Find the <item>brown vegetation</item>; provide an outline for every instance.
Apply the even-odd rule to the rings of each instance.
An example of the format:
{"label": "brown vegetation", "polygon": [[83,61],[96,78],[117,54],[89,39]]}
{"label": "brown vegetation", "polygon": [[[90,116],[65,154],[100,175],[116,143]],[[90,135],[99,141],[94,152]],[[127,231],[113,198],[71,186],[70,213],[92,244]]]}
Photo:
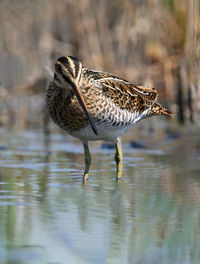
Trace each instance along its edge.
{"label": "brown vegetation", "polygon": [[200,0],[118,0],[112,1],[100,0],[62,0],[53,1],[9,0],[0,2],[0,21],[1,25],[0,34],[0,79],[1,83],[0,92],[0,125],[8,125],[20,128],[40,126],[47,122],[44,104],[44,93],[49,81],[54,62],[60,55],[73,55],[78,57],[85,65],[99,69],[111,72],[138,84],[152,85],[158,89],[160,96],[160,100],[169,105],[172,111],[176,111],[179,121],[183,123],[187,121],[200,122],[200,46],[199,42],[200,36]]}

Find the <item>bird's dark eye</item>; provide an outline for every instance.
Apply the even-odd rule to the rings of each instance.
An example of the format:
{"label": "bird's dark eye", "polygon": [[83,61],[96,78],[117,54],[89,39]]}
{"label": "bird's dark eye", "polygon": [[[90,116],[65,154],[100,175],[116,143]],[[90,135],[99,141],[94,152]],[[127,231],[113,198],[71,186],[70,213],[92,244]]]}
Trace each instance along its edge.
{"label": "bird's dark eye", "polygon": [[62,72],[62,69],[60,64],[56,64],[55,67],[56,71],[60,73]]}

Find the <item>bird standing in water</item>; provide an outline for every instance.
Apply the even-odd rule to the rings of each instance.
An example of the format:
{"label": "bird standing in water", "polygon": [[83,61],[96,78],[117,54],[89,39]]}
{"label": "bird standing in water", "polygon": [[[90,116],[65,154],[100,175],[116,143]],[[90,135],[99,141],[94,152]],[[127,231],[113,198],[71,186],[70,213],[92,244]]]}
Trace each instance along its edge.
{"label": "bird standing in water", "polygon": [[54,77],[48,88],[46,96],[46,103],[49,114],[55,123],[71,135],[81,140],[83,144],[85,156],[85,170],[83,180],[87,180],[91,161],[91,157],[88,145],[88,140],[102,140],[114,142],[116,147],[115,159],[117,167],[117,180],[120,179],[122,171],[122,153],[120,137],[129,127],[135,124],[142,119],[153,116],[160,115],[172,116],[172,113],[156,102],[158,97],[157,92],[154,88],[139,86],[133,84],[125,80],[108,73],[84,67],[79,60],[71,56],[63,56],[58,59],[55,65]]}

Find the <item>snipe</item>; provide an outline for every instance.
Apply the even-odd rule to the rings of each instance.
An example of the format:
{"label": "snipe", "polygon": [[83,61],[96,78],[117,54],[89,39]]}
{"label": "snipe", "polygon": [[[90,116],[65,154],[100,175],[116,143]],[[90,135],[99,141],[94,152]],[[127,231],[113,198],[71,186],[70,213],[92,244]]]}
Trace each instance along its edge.
{"label": "snipe", "polygon": [[85,181],[88,177],[88,173],[91,162],[91,157],[88,146],[88,140],[104,140],[114,142],[116,146],[116,152],[115,157],[117,168],[117,179],[121,178],[122,166],[122,154],[120,138],[123,133],[131,126],[140,120],[151,116],[160,115],[172,116],[173,114],[156,102],[158,97],[157,92],[154,88],[139,86],[133,84],[125,80],[108,73],[99,71],[84,67],[79,60],[71,56],[63,56],[58,59],[55,65],[55,69],[53,81],[49,85],[46,96],[46,100],[47,108],[51,117],[57,125],[65,130],[71,135],[80,139],[83,144],[85,156],[85,170],[83,178]]}

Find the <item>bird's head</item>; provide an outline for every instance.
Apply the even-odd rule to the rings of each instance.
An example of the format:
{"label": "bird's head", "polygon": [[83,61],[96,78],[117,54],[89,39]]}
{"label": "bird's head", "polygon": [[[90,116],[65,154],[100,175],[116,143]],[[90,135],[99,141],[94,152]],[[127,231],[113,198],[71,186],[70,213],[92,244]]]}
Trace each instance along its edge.
{"label": "bird's head", "polygon": [[81,74],[82,70],[82,65],[80,61],[74,57],[70,56],[63,56],[58,59],[55,64],[54,79],[55,84],[61,87],[68,89],[72,89],[72,82],[78,84],[79,84]]}

